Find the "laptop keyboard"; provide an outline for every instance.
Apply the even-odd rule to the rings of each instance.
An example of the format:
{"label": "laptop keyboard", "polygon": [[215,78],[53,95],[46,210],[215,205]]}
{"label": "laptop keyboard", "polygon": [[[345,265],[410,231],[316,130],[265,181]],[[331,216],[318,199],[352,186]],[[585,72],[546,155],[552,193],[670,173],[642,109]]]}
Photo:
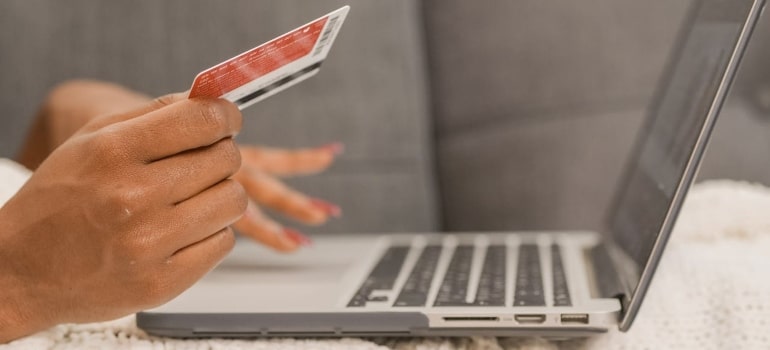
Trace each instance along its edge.
{"label": "laptop keyboard", "polygon": [[442,246],[427,246],[423,251],[418,261],[404,285],[394,305],[406,307],[411,306],[422,306],[426,304],[429,291],[431,285],[441,252]]}
{"label": "laptop keyboard", "polygon": [[467,292],[474,250],[474,246],[458,246],[455,250],[450,263],[443,280],[436,299],[435,306],[461,306],[466,304],[465,299]]}
{"label": "laptop keyboard", "polygon": [[480,306],[505,306],[506,293],[506,258],[507,250],[505,246],[499,245],[490,246],[487,250],[482,272],[480,277],[475,301],[473,305]]}
{"label": "laptop keyboard", "polygon": [[348,305],[350,307],[356,307],[365,306],[367,301],[386,301],[384,300],[371,300],[377,297],[372,295],[372,292],[376,290],[392,290],[408,253],[410,248],[409,246],[394,246],[387,249],[383,256],[359,289],[355,296],[351,300]]}
{"label": "laptop keyboard", "polygon": [[518,265],[516,280],[516,287],[514,297],[514,306],[545,306],[544,292],[543,288],[539,250],[538,246],[531,244],[525,244],[520,246],[519,252]]}
{"label": "laptop keyboard", "polygon": [[566,276],[562,262],[561,253],[561,248],[556,244],[551,245],[552,274],[553,286],[553,293],[554,297],[553,302],[553,306],[572,306],[571,302],[569,290],[567,285]]}
{"label": "laptop keyboard", "polygon": [[[510,267],[508,260],[508,247],[504,245],[491,245],[479,250],[476,246],[465,244],[454,248],[447,267],[438,281],[435,274],[440,273],[439,263],[444,247],[440,245],[429,245],[424,247],[400,289],[391,295],[397,296],[391,305],[395,307],[424,307],[430,303],[431,287],[434,283],[438,285],[432,307],[494,306],[499,307],[506,305],[508,290],[507,272]],[[387,249],[379,261],[348,304],[349,307],[364,307],[369,302],[389,302],[387,295],[394,292],[395,286],[410,250],[410,246],[393,246]],[[518,255],[513,281],[512,306],[546,306],[546,298],[543,281],[540,248],[534,244],[523,244],[518,246]],[[552,306],[572,306],[559,244],[553,244],[550,248],[551,276],[553,295]],[[477,277],[473,278],[474,256],[479,253],[483,254]]]}

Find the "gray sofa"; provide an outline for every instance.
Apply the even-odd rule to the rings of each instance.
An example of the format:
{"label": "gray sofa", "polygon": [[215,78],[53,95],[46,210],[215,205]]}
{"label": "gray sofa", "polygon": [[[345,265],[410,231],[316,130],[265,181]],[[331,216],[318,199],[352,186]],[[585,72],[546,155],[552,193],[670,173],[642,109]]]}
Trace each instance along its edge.
{"label": "gray sofa", "polygon": [[[245,111],[246,125],[239,139],[244,142],[290,147],[316,145],[338,140],[347,144],[347,152],[329,172],[315,177],[289,180],[294,186],[342,205],[345,217],[310,232],[352,232],[596,228],[602,217],[688,2],[664,0],[510,1],[412,0],[353,0],[350,18],[320,76]],[[339,0],[237,0],[225,1],[177,0],[105,1],[5,0],[0,3],[0,107],[0,156],[13,156],[40,100],[54,84],[72,78],[88,77],[114,81],[156,95],[187,89],[196,72],[347,3]],[[770,102],[761,102],[770,92],[770,19],[765,17],[719,126],[700,178],[730,178],[770,183]]]}

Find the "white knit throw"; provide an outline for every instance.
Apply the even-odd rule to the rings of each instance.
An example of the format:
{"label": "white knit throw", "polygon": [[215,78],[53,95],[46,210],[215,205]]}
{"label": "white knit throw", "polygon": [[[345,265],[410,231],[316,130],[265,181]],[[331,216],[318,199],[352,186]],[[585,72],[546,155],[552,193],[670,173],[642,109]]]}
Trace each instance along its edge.
{"label": "white knit throw", "polygon": [[[0,345],[0,349],[97,349],[109,348],[164,349],[454,349],[770,349],[770,189],[758,185],[729,181],[712,181],[696,185],[691,192],[642,309],[629,333],[614,331],[588,339],[552,342],[534,338],[502,338],[480,337],[467,338],[355,339],[302,340],[292,339],[234,340],[217,339],[201,340],[183,340],[152,337],[137,329],[133,316],[110,322],[82,325],[62,325],[5,345]],[[12,195],[29,176],[21,168],[7,161],[0,160],[0,204]]]}

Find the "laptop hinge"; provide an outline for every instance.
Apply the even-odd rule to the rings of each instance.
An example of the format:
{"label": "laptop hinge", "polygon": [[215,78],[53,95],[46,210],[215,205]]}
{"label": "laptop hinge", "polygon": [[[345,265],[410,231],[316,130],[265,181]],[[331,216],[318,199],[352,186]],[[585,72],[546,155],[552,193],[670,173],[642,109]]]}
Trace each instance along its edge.
{"label": "laptop hinge", "polygon": [[630,272],[623,267],[623,263],[619,261],[618,252],[613,249],[607,241],[591,248],[588,255],[591,261],[594,271],[596,289],[600,297],[605,298],[615,298],[619,299],[624,307],[629,300],[633,288],[630,284],[630,276],[625,275]]}

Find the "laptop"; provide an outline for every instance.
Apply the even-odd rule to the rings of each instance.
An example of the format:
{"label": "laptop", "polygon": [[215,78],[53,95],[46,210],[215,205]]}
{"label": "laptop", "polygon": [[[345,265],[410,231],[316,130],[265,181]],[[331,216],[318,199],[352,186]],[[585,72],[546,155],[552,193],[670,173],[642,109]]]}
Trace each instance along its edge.
{"label": "laptop", "polygon": [[563,338],[589,336],[617,328],[627,332],[639,311],[688,190],[695,177],[716,120],[765,0],[701,0],[694,3],[648,115],[603,229],[597,232],[505,232],[317,236],[314,247],[293,255],[281,255],[252,244],[240,244],[216,269],[168,304],[137,314],[137,326],[151,334],[174,337],[266,337],[285,336],[320,337],[365,336],[539,336]]}

